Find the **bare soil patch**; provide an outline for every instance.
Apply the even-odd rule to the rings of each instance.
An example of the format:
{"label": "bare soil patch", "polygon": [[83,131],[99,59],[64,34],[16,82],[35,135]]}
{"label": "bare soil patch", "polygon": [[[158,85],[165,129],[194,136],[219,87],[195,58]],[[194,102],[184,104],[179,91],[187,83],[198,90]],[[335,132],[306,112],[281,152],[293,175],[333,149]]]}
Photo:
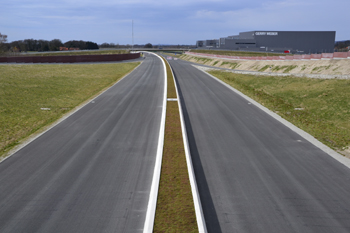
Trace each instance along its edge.
{"label": "bare soil patch", "polygon": [[279,73],[301,74],[299,73],[308,74],[315,74],[338,75],[350,75],[350,59],[343,59],[321,60],[308,60],[286,61],[263,61],[241,60],[231,60],[212,58],[207,58],[199,57],[191,55],[183,54],[180,58],[188,61],[211,66],[223,68],[235,69],[247,71],[259,71]]}

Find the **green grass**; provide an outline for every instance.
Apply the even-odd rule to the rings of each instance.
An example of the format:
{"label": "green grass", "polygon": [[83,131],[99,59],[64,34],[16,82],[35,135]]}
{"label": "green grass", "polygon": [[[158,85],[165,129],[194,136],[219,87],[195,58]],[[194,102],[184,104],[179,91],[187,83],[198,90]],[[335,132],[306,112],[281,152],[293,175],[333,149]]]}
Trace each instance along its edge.
{"label": "green grass", "polygon": [[[180,118],[179,114],[178,103],[174,101],[168,101],[167,104],[164,143],[162,165],[159,189],[154,227],[154,232],[198,232],[193,200],[188,174],[187,166],[183,142]],[[176,98],[176,91],[171,71],[169,66],[167,63],[168,87],[167,98]]]}
{"label": "green grass", "polygon": [[320,66],[313,68],[312,72],[321,72],[323,70],[327,70],[332,66],[330,65],[326,66]]}
{"label": "green grass", "polygon": [[205,58],[196,57],[195,59],[200,62],[204,63],[213,61],[213,59]]}
{"label": "green grass", "polygon": [[217,55],[236,56],[247,56],[251,57],[258,56],[286,56],[286,54],[271,53],[259,52],[253,52],[237,51],[219,50],[191,50],[190,52],[198,53],[213,54]]}
{"label": "green grass", "polygon": [[[0,157],[2,156],[20,142],[20,140],[28,136],[44,126],[50,124],[75,107],[114,83],[126,74],[134,69],[140,63],[125,63],[121,64],[101,64],[79,65],[0,65]],[[41,108],[50,108],[49,112]]]}
{"label": "green grass", "polygon": [[283,73],[290,73],[288,72],[294,69],[297,68],[297,65],[289,65],[291,66],[287,66],[287,67],[284,71]]}
{"label": "green grass", "polygon": [[[211,71],[210,73],[257,101],[278,114],[298,127],[309,133],[325,144],[336,150],[342,150],[350,146],[350,80],[340,80],[334,79],[330,80],[288,77],[281,77],[259,76],[235,74],[227,72]],[[296,108],[301,108],[304,110],[296,110]]]}
{"label": "green grass", "polygon": [[261,72],[263,72],[267,70],[270,66],[271,65],[266,65],[260,69],[258,70]]}
{"label": "green grass", "polygon": [[299,66],[294,65],[288,66],[277,66],[271,65],[267,65],[259,69],[260,72],[264,72],[265,71],[271,67],[270,71],[275,71],[284,70],[283,73],[287,73],[292,70],[298,67]]}
{"label": "green grass", "polygon": [[278,66],[272,66],[272,71],[277,71],[282,70],[287,68],[289,66],[280,66],[276,65]]}
{"label": "green grass", "polygon": [[[266,67],[266,69],[269,67],[271,67],[271,71],[275,71],[284,70],[283,73],[288,73],[292,70],[298,67],[297,65],[281,66],[268,65],[266,66],[261,69],[264,69]],[[305,67],[304,65],[302,70],[307,68],[306,67],[306,65]],[[261,71],[260,69],[259,71]]]}
{"label": "green grass", "polygon": [[239,67],[240,64],[233,62],[222,62],[221,66],[222,65],[229,65],[230,70],[231,69],[234,69],[238,67]]}
{"label": "green grass", "polygon": [[79,51],[55,52],[47,52],[41,53],[35,52],[21,53],[18,55],[33,56],[66,56],[85,55],[99,55],[118,54],[125,54],[129,53],[129,50],[87,50],[89,51],[83,50],[85,51]]}

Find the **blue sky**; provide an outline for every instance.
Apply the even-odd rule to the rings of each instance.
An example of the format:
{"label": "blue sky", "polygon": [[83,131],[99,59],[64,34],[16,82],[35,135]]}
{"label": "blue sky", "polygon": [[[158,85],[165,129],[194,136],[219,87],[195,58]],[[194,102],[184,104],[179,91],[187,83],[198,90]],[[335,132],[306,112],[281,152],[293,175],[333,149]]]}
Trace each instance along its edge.
{"label": "blue sky", "polygon": [[348,0],[291,0],[287,1],[279,0],[174,0],[65,0],[0,0],[0,33],[8,35],[8,41],[22,40],[31,38],[48,40],[60,39],[64,42],[71,40],[88,40],[100,44],[104,42],[126,44],[132,44],[132,19],[134,23],[134,44],[141,44],[149,43],[156,44],[195,44],[195,40],[206,39],[214,39],[238,34],[240,32],[256,30],[287,31],[304,31],[308,30],[319,31],[336,31],[336,40],[350,40],[350,13]]}

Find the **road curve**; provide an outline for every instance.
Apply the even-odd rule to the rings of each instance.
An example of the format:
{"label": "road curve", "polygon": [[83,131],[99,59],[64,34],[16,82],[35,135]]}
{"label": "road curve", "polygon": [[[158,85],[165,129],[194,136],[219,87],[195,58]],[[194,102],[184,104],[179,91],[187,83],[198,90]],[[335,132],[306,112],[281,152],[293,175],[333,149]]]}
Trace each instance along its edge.
{"label": "road curve", "polygon": [[146,55],[144,62],[135,70],[125,78],[74,114],[47,132],[0,164],[0,232],[138,232],[143,230],[156,156],[162,110],[164,87],[164,72],[161,60],[153,55]]}
{"label": "road curve", "polygon": [[324,152],[307,141],[299,135],[214,79],[193,67],[189,63],[179,60],[170,62],[177,80],[187,131],[194,168],[208,232],[314,232],[350,232],[350,169],[332,158]]}

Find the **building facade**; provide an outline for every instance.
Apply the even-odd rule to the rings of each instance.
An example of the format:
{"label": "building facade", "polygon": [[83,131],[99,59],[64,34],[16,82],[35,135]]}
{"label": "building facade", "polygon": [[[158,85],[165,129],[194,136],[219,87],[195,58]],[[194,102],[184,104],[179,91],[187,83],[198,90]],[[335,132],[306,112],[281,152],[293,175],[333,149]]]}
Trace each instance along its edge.
{"label": "building facade", "polygon": [[219,46],[219,40],[214,39],[212,40],[200,40],[196,42],[196,46],[199,48],[218,48]]}
{"label": "building facade", "polygon": [[306,54],[311,53],[330,53],[334,52],[335,37],[336,31],[250,31],[248,32],[242,32],[234,36],[230,36],[216,40],[209,40],[212,41],[216,41],[208,46],[207,41],[197,41],[197,48],[212,48],[230,50],[262,51],[279,52],[289,51],[293,53],[302,53]]}

